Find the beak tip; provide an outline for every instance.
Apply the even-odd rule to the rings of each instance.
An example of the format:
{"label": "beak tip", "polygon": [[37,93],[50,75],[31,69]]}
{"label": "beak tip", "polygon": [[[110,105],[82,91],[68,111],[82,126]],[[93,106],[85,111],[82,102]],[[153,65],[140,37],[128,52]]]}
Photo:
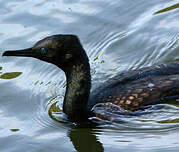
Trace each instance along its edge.
{"label": "beak tip", "polygon": [[29,57],[27,56],[31,57],[33,52],[32,53],[31,48],[27,48],[29,49],[19,50],[12,50],[8,51],[8,50],[2,53],[2,56],[16,56]]}
{"label": "beak tip", "polygon": [[11,51],[6,51],[2,53],[2,56],[12,56],[12,55]]}
{"label": "beak tip", "polygon": [[6,51],[4,52],[3,52],[2,56],[7,56],[7,51]]}

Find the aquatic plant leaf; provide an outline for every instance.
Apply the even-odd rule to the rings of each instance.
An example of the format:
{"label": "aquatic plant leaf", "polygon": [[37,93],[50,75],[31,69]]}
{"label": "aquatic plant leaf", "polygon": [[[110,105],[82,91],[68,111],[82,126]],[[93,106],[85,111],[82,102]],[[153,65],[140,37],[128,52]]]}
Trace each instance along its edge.
{"label": "aquatic plant leaf", "polygon": [[105,61],[103,60],[99,63],[105,63]]}
{"label": "aquatic plant leaf", "polygon": [[16,132],[20,130],[21,129],[9,129],[13,132]]}
{"label": "aquatic plant leaf", "polygon": [[158,123],[179,123],[179,119],[177,118],[178,119],[173,119],[169,120],[171,119],[166,120],[158,121]]}
{"label": "aquatic plant leaf", "polygon": [[175,9],[179,8],[179,3],[174,5],[173,5],[169,7],[165,8],[154,13],[154,15],[162,13],[173,10],[174,9]]}
{"label": "aquatic plant leaf", "polygon": [[21,72],[13,72],[9,73],[5,73],[0,76],[1,79],[13,79],[17,77],[23,73]]}
{"label": "aquatic plant leaf", "polygon": [[[58,107],[60,106],[57,106],[58,101],[54,103],[53,103],[48,111],[49,116],[54,120],[56,121],[60,121],[61,123],[61,121],[56,118],[53,114],[55,113],[56,114],[63,114],[63,111]],[[65,121],[62,120],[63,123]]]}
{"label": "aquatic plant leaf", "polygon": [[98,56],[97,56],[92,60],[94,61],[98,60]]}
{"label": "aquatic plant leaf", "polygon": [[56,112],[62,112],[62,111],[59,107],[58,105],[57,107],[57,102],[56,102],[52,104],[49,110],[49,113]]}
{"label": "aquatic plant leaf", "polygon": [[[59,96],[57,95],[51,99],[50,100],[47,104],[45,109],[47,109],[48,105],[50,105],[52,102],[54,100]],[[56,101],[55,104],[57,103]],[[52,108],[53,108],[53,107],[52,106]],[[50,110],[50,109],[49,108],[49,110]]]}
{"label": "aquatic plant leaf", "polygon": [[37,85],[39,81],[36,81],[34,85]]}
{"label": "aquatic plant leaf", "polygon": [[50,80],[46,85],[46,86],[50,84],[51,82]]}

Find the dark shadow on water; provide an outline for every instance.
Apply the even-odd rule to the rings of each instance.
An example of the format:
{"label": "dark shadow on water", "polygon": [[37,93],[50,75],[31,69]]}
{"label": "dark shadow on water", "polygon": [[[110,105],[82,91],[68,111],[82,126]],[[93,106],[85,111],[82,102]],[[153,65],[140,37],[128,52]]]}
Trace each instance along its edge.
{"label": "dark shadow on water", "polygon": [[69,131],[68,135],[70,139],[71,140],[74,147],[78,152],[103,152],[104,150],[102,143],[100,142],[96,135],[97,134],[99,134],[94,130],[96,129],[90,128],[74,128]]}

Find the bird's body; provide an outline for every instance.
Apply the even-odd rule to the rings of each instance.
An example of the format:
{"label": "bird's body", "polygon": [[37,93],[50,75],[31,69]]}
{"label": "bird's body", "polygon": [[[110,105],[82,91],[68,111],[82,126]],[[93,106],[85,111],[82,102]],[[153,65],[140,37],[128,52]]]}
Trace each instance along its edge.
{"label": "bird's body", "polygon": [[[106,103],[111,103],[117,107],[122,108],[126,110],[135,111],[143,108],[148,105],[162,103],[169,103],[171,99],[179,99],[179,62],[175,62],[156,66],[143,68],[138,70],[133,70],[122,73],[115,77],[108,80],[103,84],[97,88],[90,94],[91,83],[90,68],[88,58],[77,37],[73,35],[55,35],[46,38],[36,43],[34,47],[20,51],[6,51],[2,56],[25,56],[37,58],[50,63],[54,64],[60,68],[65,72],[67,79],[67,87],[66,91],[63,105],[63,109],[64,113],[68,115],[69,120],[76,122],[86,121],[89,116],[94,115],[101,118],[105,118],[105,111],[112,106],[106,106],[111,104],[104,104]],[[98,103],[104,112],[99,114],[98,109]],[[114,108],[115,112],[120,109]]]}
{"label": "bird's body", "polygon": [[[92,94],[91,98],[91,102],[89,102],[89,108],[98,103],[112,103],[115,105],[107,104],[100,104],[100,113],[98,110],[99,106],[93,107],[93,111],[98,117],[105,118],[106,112],[108,108],[113,108],[112,112],[118,113],[122,109],[114,107],[118,106],[126,110],[134,111],[139,110],[145,108],[145,106],[162,103],[169,103],[173,101],[173,99],[179,99],[179,62],[175,62],[166,64],[143,68],[136,70],[127,71],[110,79],[103,84],[102,87],[97,88]],[[115,118],[111,118],[112,121]]]}

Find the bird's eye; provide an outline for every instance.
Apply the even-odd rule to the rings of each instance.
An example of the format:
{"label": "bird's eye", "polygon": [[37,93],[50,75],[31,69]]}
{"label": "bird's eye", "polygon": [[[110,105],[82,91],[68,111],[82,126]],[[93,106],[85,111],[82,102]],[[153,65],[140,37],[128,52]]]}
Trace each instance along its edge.
{"label": "bird's eye", "polygon": [[43,48],[41,48],[40,51],[42,54],[46,54],[47,53],[47,49]]}

